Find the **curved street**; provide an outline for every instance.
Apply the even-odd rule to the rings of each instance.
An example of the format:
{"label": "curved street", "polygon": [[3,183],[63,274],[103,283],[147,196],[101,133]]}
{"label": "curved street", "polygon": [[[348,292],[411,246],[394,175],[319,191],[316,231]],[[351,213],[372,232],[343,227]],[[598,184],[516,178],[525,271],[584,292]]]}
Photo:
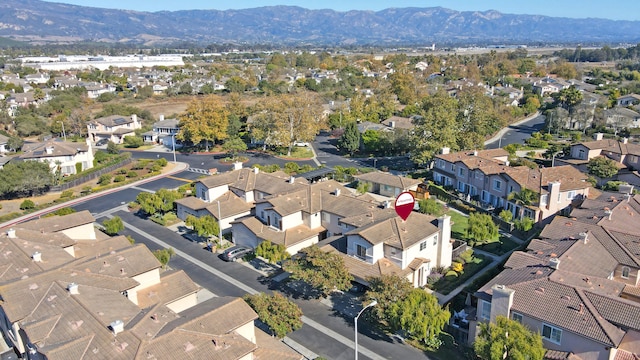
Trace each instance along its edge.
{"label": "curved street", "polygon": [[512,143],[521,144],[535,132],[543,130],[545,121],[545,116],[538,113],[535,115],[513,124],[499,131],[497,135],[485,142],[485,149],[495,149],[500,148]]}

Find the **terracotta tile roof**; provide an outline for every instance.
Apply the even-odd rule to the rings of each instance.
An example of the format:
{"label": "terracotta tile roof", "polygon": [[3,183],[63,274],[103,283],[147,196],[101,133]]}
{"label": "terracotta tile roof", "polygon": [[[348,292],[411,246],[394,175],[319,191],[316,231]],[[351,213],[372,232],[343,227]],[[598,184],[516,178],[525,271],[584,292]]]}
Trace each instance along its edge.
{"label": "terracotta tile roof", "polygon": [[477,150],[477,155],[474,156],[474,151],[460,152],[455,152],[447,154],[441,154],[434,156],[436,157],[452,163],[458,161],[471,158],[479,158],[493,162],[495,158],[504,157],[509,155],[507,151],[503,149],[490,149],[486,150]]}
{"label": "terracotta tile roof", "polygon": [[208,206],[212,204],[206,202],[201,199],[194,196],[188,196],[181,199],[176,200],[175,203],[183,206],[189,209],[196,211],[205,209]]}
{"label": "terracotta tile roof", "polygon": [[321,191],[321,201],[322,211],[337,215],[344,218],[348,218],[360,214],[366,214],[382,210],[378,206],[378,202],[373,202],[363,198],[350,196],[343,191],[340,192],[340,196],[336,196],[335,192]]}
{"label": "terracotta tile roof", "polygon": [[[86,143],[82,143],[62,142],[50,140],[45,142],[37,143],[25,143],[22,149],[23,153],[17,157],[23,159],[28,159],[52,157],[67,156],[71,156],[75,155],[79,152],[87,152],[89,148]],[[51,153],[47,152],[47,148],[52,149]]]}
{"label": "terracotta tile roof", "polygon": [[[339,251],[330,245],[326,245],[320,248],[324,251],[338,254],[343,260],[345,265],[349,271],[350,274],[355,278],[367,281],[367,279],[384,275],[394,274],[400,276],[405,276],[413,270],[408,267],[404,270],[403,270],[397,265],[385,258],[383,258],[373,264],[367,262]],[[419,261],[427,261],[429,260],[422,259]]]}
{"label": "terracotta tile roof", "polygon": [[255,344],[240,335],[236,333],[221,335],[212,335],[189,331],[182,329],[177,329],[170,334],[155,339],[142,345],[135,359],[144,360],[149,359],[160,360],[165,359],[169,360],[178,359],[196,359],[227,360],[242,359],[258,348]]}
{"label": "terracotta tile roof", "polygon": [[547,350],[544,356],[544,360],[581,360],[581,358],[577,356],[570,352],[566,352],[554,350]]}
{"label": "terracotta tile roof", "polygon": [[[104,254],[130,247],[132,245],[124,235],[111,237],[100,240],[77,240],[74,246],[74,253],[76,258],[91,257],[98,257]],[[103,234],[101,231],[97,233]]]}
{"label": "terracotta tile roof", "polygon": [[303,185],[309,184],[305,179],[297,178],[293,183],[289,183],[290,176],[283,172],[279,171],[272,173],[267,173],[259,171],[257,173],[252,169],[245,168],[209,177],[200,180],[200,182],[208,188],[213,188],[224,185],[246,192],[257,190],[263,193],[270,194],[279,194],[301,189]]}
{"label": "terracotta tile roof", "polygon": [[169,323],[180,318],[180,316],[172,311],[166,305],[158,304],[157,305],[147,308],[139,312],[136,317],[129,322],[128,329],[135,335],[144,342],[147,341],[153,340],[162,329],[165,326]]}
{"label": "terracotta tile roof", "polygon": [[[248,212],[254,207],[242,199],[232,192],[229,191],[219,197],[214,201],[210,203],[206,203],[199,199],[196,200],[207,205],[205,209],[217,220],[228,218],[240,214]],[[218,205],[217,201],[220,201],[220,210],[221,214],[218,213]]]}
{"label": "terracotta tile roof", "polygon": [[621,298],[614,298],[600,295],[586,290],[584,293],[591,303],[602,317],[611,323],[626,329],[640,330],[640,305],[636,302]]}
{"label": "terracotta tile roof", "polygon": [[126,124],[133,123],[133,120],[131,116],[113,115],[109,115],[111,116],[102,117],[94,119],[91,123],[96,123],[101,124],[108,127],[120,126]]}
{"label": "terracotta tile roof", "polygon": [[518,269],[528,267],[533,267],[546,266],[543,260],[531,254],[519,251],[515,251],[517,252],[513,252],[504,265],[505,268]]}
{"label": "terracotta tile roof", "polygon": [[[61,216],[44,217],[15,225],[14,228],[19,228],[39,231],[43,230],[48,233],[53,233],[91,223],[95,222],[95,219],[88,210],[85,210],[59,217]],[[64,217],[64,221],[60,220]]]}
{"label": "terracotta tile roof", "polygon": [[359,214],[347,217],[340,219],[340,223],[342,223],[353,226],[357,228],[363,227],[368,224],[372,224],[398,216],[394,208],[382,209],[376,209]]}
{"label": "terracotta tile roof", "polygon": [[273,359],[284,360],[301,360],[305,358],[302,355],[296,352],[279,340],[274,338],[258,328],[255,328],[257,350],[253,354],[253,359],[258,360],[269,360]]}
{"label": "terracotta tile roof", "polygon": [[560,269],[555,271],[549,275],[549,279],[552,281],[569,286],[597,293],[604,296],[619,297],[625,286],[624,284],[614,280],[592,276],[588,276],[575,272],[570,268],[561,266]]}
{"label": "terracotta tile roof", "polygon": [[301,225],[282,231],[277,230],[264,224],[254,217],[246,217],[233,223],[241,223],[260,239],[264,240],[268,240],[276,244],[280,244],[289,247],[318,235],[326,229],[322,227],[314,229],[310,229],[305,225]]}
{"label": "terracotta tile roof", "polygon": [[76,241],[70,238],[66,235],[62,233],[51,233],[47,231],[46,233],[42,231],[20,228],[18,226],[14,226],[15,233],[18,238],[22,240],[50,245],[62,248],[68,247],[74,245]]}
{"label": "terracotta tile roof", "polygon": [[106,254],[98,258],[88,259],[82,259],[69,266],[80,271],[108,275],[116,277],[132,277],[161,267],[160,263],[157,259],[145,245],[140,244],[112,253]]}
{"label": "terracotta tile roof", "polygon": [[373,245],[384,243],[399,249],[405,249],[438,232],[438,227],[431,223],[437,220],[431,216],[415,212],[404,221],[399,217],[394,217],[374,223],[349,231],[347,234],[356,234],[358,235]]}
{"label": "terracotta tile roof", "polygon": [[168,304],[198,291],[201,288],[193,282],[183,270],[168,273],[164,273],[159,284],[153,285],[137,292],[138,306],[141,308],[146,308],[153,305],[160,304]]}
{"label": "terracotta tile roof", "polygon": [[[619,346],[615,359],[628,359],[637,360],[640,353],[640,332],[634,331],[627,331],[627,332]],[[617,356],[621,353],[626,353],[626,355],[622,357]],[[631,357],[627,356],[631,355]]]}
{"label": "terracotta tile roof", "polygon": [[355,176],[356,179],[370,182],[394,187],[406,190],[419,184],[423,181],[416,179],[409,178],[402,176],[394,175],[389,173],[378,171],[373,172],[367,173],[360,175]]}

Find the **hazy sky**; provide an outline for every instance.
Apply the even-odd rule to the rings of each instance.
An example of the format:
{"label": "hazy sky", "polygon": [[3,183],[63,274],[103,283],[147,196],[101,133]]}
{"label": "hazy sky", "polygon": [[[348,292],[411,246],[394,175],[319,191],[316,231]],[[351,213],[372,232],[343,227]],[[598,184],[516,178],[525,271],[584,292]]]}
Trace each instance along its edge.
{"label": "hazy sky", "polygon": [[491,9],[510,14],[534,14],[560,17],[583,18],[593,17],[617,20],[640,20],[640,0],[618,0],[610,2],[599,0],[536,0],[532,1],[502,0],[400,0],[393,1],[367,0],[259,0],[191,0],[185,1],[161,0],[48,0],[46,1],[87,6],[145,11],[167,11],[198,9],[214,9],[219,10],[251,8],[274,5],[293,5],[311,9],[333,9],[338,11],[359,10],[379,10],[392,7],[430,7],[439,6],[460,11],[482,11]]}

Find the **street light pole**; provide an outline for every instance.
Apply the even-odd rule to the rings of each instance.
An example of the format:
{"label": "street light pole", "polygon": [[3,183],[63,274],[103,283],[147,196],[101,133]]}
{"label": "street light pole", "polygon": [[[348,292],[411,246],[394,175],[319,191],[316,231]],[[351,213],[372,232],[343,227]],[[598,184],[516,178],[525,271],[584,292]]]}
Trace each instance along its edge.
{"label": "street light pole", "polygon": [[174,164],[176,163],[176,159],[175,144],[175,134],[172,134],[172,138],[173,152],[173,160]]}
{"label": "street light pole", "polygon": [[366,309],[374,306],[377,305],[377,301],[373,300],[372,302],[367,305],[358,313],[354,319],[355,337],[355,360],[359,359],[358,358],[358,324],[357,322],[359,317]]}
{"label": "street light pole", "polygon": [[66,141],[66,133],[64,127],[64,123],[61,121],[56,121],[60,123],[61,123],[62,127],[63,136],[65,143]]}

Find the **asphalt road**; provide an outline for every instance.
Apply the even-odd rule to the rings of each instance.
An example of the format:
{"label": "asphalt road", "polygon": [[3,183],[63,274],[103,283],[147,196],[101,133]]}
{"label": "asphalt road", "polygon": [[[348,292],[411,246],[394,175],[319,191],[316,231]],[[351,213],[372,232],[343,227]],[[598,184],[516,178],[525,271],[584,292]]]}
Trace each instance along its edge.
{"label": "asphalt road", "polygon": [[509,126],[507,132],[500,138],[489,144],[485,145],[485,149],[494,149],[514,143],[520,144],[524,144],[524,141],[530,137],[532,133],[543,130],[544,126],[544,115],[539,115],[530,120],[517,125]]}

